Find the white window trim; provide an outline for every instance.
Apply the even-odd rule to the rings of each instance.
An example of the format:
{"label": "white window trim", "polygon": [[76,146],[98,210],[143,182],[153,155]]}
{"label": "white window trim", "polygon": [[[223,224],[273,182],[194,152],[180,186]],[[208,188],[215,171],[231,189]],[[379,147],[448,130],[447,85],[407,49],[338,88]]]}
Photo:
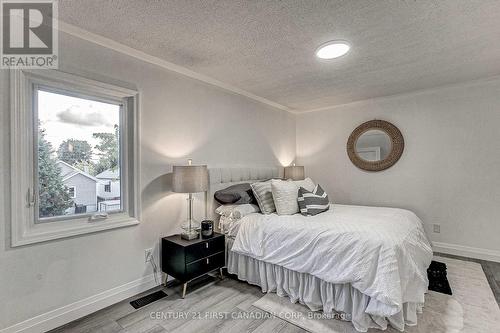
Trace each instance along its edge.
{"label": "white window trim", "polygon": [[[138,113],[139,100],[138,91],[92,80],[64,72],[53,70],[10,70],[11,99],[11,227],[11,243],[13,247],[90,233],[138,224],[140,219],[140,176],[139,168],[140,152],[139,143],[140,127]],[[124,145],[121,145],[121,159],[128,162],[123,165],[121,190],[123,199],[123,212],[109,215],[105,220],[99,219],[94,222],[87,216],[83,218],[73,218],[61,221],[42,223],[35,223],[35,204],[36,197],[34,179],[34,127],[32,91],[35,84],[49,86],[64,90],[77,91],[90,96],[101,96],[107,99],[122,100],[126,99],[121,126],[125,129],[122,134]]]}
{"label": "white window trim", "polygon": [[69,190],[73,189],[73,196],[69,196],[74,199],[75,197],[76,199],[76,186],[69,186],[68,189]]}

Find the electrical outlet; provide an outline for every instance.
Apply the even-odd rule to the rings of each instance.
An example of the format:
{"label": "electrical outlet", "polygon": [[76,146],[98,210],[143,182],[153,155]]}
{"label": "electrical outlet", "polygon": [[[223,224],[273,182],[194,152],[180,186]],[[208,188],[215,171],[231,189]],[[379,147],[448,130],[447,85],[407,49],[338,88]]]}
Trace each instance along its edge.
{"label": "electrical outlet", "polygon": [[145,257],[145,261],[146,263],[152,260],[153,250],[153,249],[149,248],[151,249],[145,249],[144,251]]}
{"label": "electrical outlet", "polygon": [[436,233],[440,233],[440,225],[438,224],[433,224],[433,232]]}

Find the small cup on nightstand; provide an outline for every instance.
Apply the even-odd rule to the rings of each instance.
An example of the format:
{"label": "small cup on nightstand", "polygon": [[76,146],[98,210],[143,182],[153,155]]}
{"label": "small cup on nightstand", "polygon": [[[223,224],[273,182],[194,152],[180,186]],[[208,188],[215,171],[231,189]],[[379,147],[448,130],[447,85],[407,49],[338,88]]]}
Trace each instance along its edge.
{"label": "small cup on nightstand", "polygon": [[209,238],[213,236],[213,221],[209,220],[205,220],[201,222],[201,232],[202,238]]}

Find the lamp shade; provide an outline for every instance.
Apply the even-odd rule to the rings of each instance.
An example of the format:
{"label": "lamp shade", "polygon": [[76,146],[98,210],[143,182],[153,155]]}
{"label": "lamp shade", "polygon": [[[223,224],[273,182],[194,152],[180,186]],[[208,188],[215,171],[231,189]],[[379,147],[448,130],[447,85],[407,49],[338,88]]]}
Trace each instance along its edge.
{"label": "lamp shade", "polygon": [[172,188],[174,192],[183,193],[192,193],[203,192],[208,190],[208,171],[206,165],[190,165],[186,166],[173,166]]}
{"label": "lamp shade", "polygon": [[303,180],[305,177],[305,173],[304,166],[297,166],[293,165],[295,166],[289,166],[284,168],[284,178],[286,179],[299,180]]}

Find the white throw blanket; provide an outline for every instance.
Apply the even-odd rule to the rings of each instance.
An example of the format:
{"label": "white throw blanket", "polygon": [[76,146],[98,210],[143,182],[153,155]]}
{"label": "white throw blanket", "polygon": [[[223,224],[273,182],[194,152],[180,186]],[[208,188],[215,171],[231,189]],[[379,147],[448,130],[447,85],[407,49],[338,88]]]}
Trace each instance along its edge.
{"label": "white throw blanket", "polygon": [[308,273],[330,283],[338,284],[349,283],[355,288],[372,299],[364,312],[373,315],[387,317],[400,312],[405,302],[423,303],[428,284],[426,271],[432,259],[432,250],[423,228],[421,220],[413,213],[407,210],[390,208],[338,205],[332,205],[329,211],[310,217],[306,217],[299,214],[286,216],[254,214],[247,215],[239,221],[239,229],[231,251],[302,273]]}

